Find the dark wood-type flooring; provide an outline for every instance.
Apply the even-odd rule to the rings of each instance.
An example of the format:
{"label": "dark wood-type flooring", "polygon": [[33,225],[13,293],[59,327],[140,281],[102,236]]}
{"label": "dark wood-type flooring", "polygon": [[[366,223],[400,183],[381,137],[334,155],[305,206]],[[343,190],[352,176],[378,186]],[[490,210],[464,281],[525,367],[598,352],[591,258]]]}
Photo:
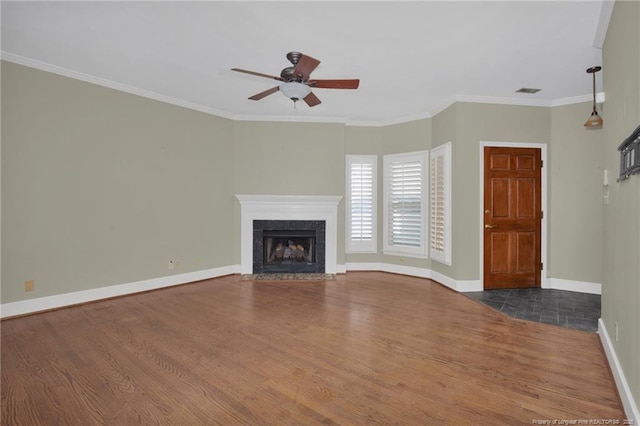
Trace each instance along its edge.
{"label": "dark wood-type flooring", "polygon": [[428,280],[376,272],[351,272],[330,282],[243,282],[238,275],[1,321],[1,425],[124,425],[147,424],[186,425],[206,424],[287,425],[338,424],[346,425],[437,424],[533,424],[534,420],[621,419],[625,417],[597,334],[511,318],[480,303]]}

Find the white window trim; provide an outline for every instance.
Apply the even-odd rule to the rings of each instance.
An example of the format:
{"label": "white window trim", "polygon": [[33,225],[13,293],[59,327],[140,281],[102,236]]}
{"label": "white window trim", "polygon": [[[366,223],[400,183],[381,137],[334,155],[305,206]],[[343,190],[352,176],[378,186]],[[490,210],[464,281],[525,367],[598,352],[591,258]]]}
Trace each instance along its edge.
{"label": "white window trim", "polygon": [[[450,266],[452,262],[451,258],[452,248],[452,160],[451,155],[452,143],[449,142],[431,150],[430,156],[431,160],[430,168],[433,173],[432,161],[441,155],[444,159],[443,163],[444,174],[443,179],[444,203],[444,250],[440,250],[435,247],[433,239],[430,239],[430,258],[439,262]],[[436,225],[434,216],[432,213],[433,205],[430,205],[430,229],[433,230]],[[430,179],[430,195],[434,195],[434,187],[437,183]]]}
{"label": "white window trim", "polygon": [[[377,155],[346,155],[346,193],[346,212],[345,216],[346,220],[346,253],[375,253],[378,251],[377,242],[377,198],[378,194],[377,179],[377,167],[378,159]],[[356,241],[352,240],[351,228],[352,216],[351,218],[352,206],[351,165],[356,162],[370,164],[372,168],[372,239],[369,241]]]}
{"label": "white window trim", "polygon": [[[427,177],[428,175],[428,151],[413,152],[397,154],[391,154],[383,156],[383,171],[384,175],[383,182],[383,254],[421,258],[428,259],[428,249],[427,238],[429,233],[427,217],[428,211],[428,192],[429,190]],[[421,228],[422,238],[420,247],[412,247],[396,245],[392,245],[389,240],[389,198],[390,190],[389,186],[390,182],[389,176],[390,170],[390,165],[394,162],[408,162],[410,161],[419,161],[421,165],[421,184],[423,191],[421,198]]]}

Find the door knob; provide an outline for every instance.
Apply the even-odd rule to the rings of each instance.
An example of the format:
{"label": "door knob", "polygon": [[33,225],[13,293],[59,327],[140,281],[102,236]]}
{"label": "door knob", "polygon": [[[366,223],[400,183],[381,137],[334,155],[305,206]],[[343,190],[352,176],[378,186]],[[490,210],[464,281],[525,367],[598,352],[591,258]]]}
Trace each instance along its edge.
{"label": "door knob", "polygon": [[497,225],[495,225],[485,224],[484,227],[489,229],[497,227]]}

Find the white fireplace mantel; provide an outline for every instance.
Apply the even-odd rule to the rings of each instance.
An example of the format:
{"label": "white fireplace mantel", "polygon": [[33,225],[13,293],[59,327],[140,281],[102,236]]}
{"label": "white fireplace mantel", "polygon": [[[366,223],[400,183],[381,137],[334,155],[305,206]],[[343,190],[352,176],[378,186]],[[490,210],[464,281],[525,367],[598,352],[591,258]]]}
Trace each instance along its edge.
{"label": "white fireplace mantel", "polygon": [[253,274],[253,220],[325,220],[325,242],[326,246],[325,259],[325,273],[337,273],[337,212],[338,204],[342,198],[341,196],[310,196],[288,195],[235,195],[241,206],[241,274]]}

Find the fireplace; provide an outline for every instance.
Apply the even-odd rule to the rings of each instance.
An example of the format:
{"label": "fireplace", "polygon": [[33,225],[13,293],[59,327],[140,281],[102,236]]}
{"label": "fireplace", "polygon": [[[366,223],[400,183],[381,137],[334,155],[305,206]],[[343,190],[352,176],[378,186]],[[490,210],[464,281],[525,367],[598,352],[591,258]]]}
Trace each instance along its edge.
{"label": "fireplace", "polygon": [[[241,207],[240,240],[240,254],[241,266],[240,270],[242,274],[254,274],[254,263],[259,259],[254,249],[254,221],[309,222],[324,222],[324,232],[321,239],[315,229],[293,229],[293,231],[305,231],[312,230],[316,231],[315,244],[312,255],[315,256],[316,268],[325,273],[337,273],[337,208],[342,196],[269,195],[236,195]],[[259,244],[265,245],[263,234]],[[296,242],[295,246],[309,243],[303,242]],[[262,249],[259,258],[264,259]],[[276,231],[283,231],[286,229],[272,229]]]}
{"label": "fireplace", "polygon": [[301,220],[253,220],[253,273],[299,273],[306,272],[325,273],[325,221]]}

